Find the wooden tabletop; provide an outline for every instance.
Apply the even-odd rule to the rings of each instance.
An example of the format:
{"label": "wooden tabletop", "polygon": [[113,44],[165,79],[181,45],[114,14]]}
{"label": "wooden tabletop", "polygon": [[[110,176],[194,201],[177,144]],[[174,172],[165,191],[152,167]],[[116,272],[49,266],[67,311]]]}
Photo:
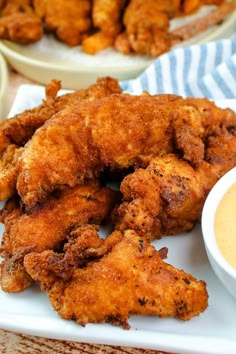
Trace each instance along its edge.
{"label": "wooden tabletop", "polygon": [[[39,353],[48,354],[75,354],[80,353],[97,354],[101,354],[105,353],[110,354],[128,354],[126,353],[135,354],[171,354],[169,353],[164,353],[160,351],[152,350],[147,350],[135,348],[116,346],[100,345],[74,342],[62,341],[27,335],[19,333],[14,333],[0,329],[0,354],[35,354]],[[23,84],[29,83],[33,84],[33,82],[12,70],[9,68],[9,85],[7,95],[7,112],[9,112],[11,105],[14,100],[18,87]]]}

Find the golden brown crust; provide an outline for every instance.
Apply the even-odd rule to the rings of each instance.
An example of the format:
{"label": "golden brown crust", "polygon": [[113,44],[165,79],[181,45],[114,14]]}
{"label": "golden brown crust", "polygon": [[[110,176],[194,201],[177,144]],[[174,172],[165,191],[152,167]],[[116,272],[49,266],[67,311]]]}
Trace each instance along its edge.
{"label": "golden brown crust", "polygon": [[53,262],[53,252],[32,253],[25,257],[25,266],[30,275],[37,281],[42,281],[41,285],[47,292],[52,305],[63,319],[75,319],[78,324],[85,325],[90,322],[95,323],[107,322],[129,328],[128,319],[130,315],[157,315],[161,317],[175,317],[186,321],[206,310],[208,298],[205,283],[196,279],[183,271],[176,269],[162,260],[163,251],[159,254],[154,248],[132,231],[126,230],[124,235],[116,232],[108,237],[105,243],[111,238],[115,237],[116,242],[111,249],[100,258],[88,264],[82,268],[75,267],[73,273],[68,266],[69,276],[66,282],[60,278],[59,271],[53,280],[53,272],[50,271],[51,267],[56,267],[57,262],[64,264],[66,270],[66,254],[63,259],[56,254]]}

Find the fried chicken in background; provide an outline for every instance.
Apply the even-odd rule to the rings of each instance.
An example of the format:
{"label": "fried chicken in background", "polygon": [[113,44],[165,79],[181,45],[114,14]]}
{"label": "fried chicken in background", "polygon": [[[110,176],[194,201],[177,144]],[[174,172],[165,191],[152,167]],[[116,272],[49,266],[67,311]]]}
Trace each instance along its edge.
{"label": "fried chicken in background", "polygon": [[173,135],[170,116],[171,102],[182,100],[175,95],[151,96],[147,94],[136,96],[125,94],[115,94],[94,101],[89,104],[85,101],[60,111],[43,126],[37,130],[32,138],[26,145],[18,163],[19,172],[17,180],[17,190],[23,202],[29,209],[44,201],[55,188],[75,185],[83,182],[84,178],[94,178],[106,168],[113,169],[124,169],[134,165],[144,165],[154,156],[166,153],[173,149]]}
{"label": "fried chicken in background", "polygon": [[0,5],[1,12],[0,25],[0,38],[5,39],[22,44],[29,44],[38,41],[42,38],[44,33],[43,29],[43,25],[40,19],[34,12],[31,6],[31,1],[27,0],[8,0]]}
{"label": "fried chicken in background", "polygon": [[82,39],[86,36],[91,27],[91,12],[92,0],[49,0],[51,1],[43,0],[33,0],[33,5],[35,12],[42,20],[46,27],[46,30],[49,31],[55,32],[57,37],[64,42],[69,46],[75,46],[81,44]]}
{"label": "fried chicken in background", "polygon": [[23,261],[25,254],[33,251],[38,252],[45,250],[59,250],[69,231],[78,226],[89,223],[98,224],[107,219],[114,205],[116,197],[116,193],[106,187],[100,187],[98,182],[94,181],[71,189],[69,188],[63,191],[58,191],[48,200],[46,204],[33,210],[30,214],[25,212],[23,207],[19,203],[17,199],[9,200],[5,206],[1,213],[1,221],[5,226],[5,231],[2,238],[2,244],[0,250],[3,261],[1,265],[2,270],[1,279],[1,283],[2,289],[6,292],[18,292],[23,290],[32,283],[27,275],[23,266]]}
{"label": "fried chicken in background", "polygon": [[[50,251],[29,254],[25,258],[24,264],[28,272],[33,279],[40,282],[42,289],[46,291],[53,307],[61,317],[68,320],[75,319],[77,323],[84,326],[88,323],[99,323],[106,322],[121,326],[126,329],[130,327],[128,321],[130,315],[156,315],[162,317],[172,317],[184,320],[188,320],[195,316],[197,316],[207,308],[208,296],[206,289],[206,284],[202,281],[198,281],[192,276],[181,270],[176,269],[162,260],[167,250],[158,251],[152,246],[138,236],[134,231],[127,230],[123,233],[115,232],[108,237],[103,243],[110,242],[110,238],[115,238],[116,242],[110,250],[102,255],[100,251],[98,259],[94,259],[81,269],[77,264],[78,260],[73,257],[73,252],[67,251],[63,254],[56,254]],[[87,229],[86,236],[86,242],[89,242],[89,233]],[[96,254],[96,245],[91,251],[92,255]],[[85,253],[85,258],[90,252],[89,246]],[[90,229],[93,239],[95,231]],[[104,244],[100,247],[106,248]],[[78,238],[78,245],[81,239]]]}
{"label": "fried chicken in background", "polygon": [[56,113],[69,106],[84,100],[92,101],[99,98],[107,96],[113,93],[120,93],[121,89],[116,79],[107,77],[97,79],[96,83],[91,85],[86,89],[81,89],[74,92],[58,96],[57,94],[61,87],[59,80],[52,80],[45,88],[46,97],[43,101],[41,105],[33,109],[27,110],[11,118],[5,120],[0,123],[0,154],[1,158],[0,163],[1,168],[0,177],[0,200],[4,200],[13,196],[16,192],[16,183],[18,171],[16,164],[18,158],[23,151],[23,147],[28,140],[33,136],[34,132]]}
{"label": "fried chicken in background", "polygon": [[[54,0],[50,1],[42,0],[7,0],[0,2],[1,15],[0,22],[0,38],[9,40],[23,45],[38,42],[44,34],[53,33],[56,38],[70,47],[81,45],[82,51],[92,55],[108,47],[112,47],[124,54],[138,54],[156,57],[165,52],[169,51],[173,45],[195,36],[201,32],[220,23],[236,8],[233,1],[229,3],[225,0],[147,0],[66,0]],[[217,5],[216,10],[201,18],[196,20],[173,31],[169,31],[171,19],[196,13],[203,5]]]}
{"label": "fried chicken in background", "polygon": [[224,1],[207,1],[207,4],[214,4],[218,5],[223,4],[219,9],[215,10],[216,14],[210,14],[205,18],[197,19],[194,24],[185,25],[181,28],[170,32],[170,20],[175,17],[187,15],[197,11],[206,2],[197,0],[176,1],[166,0],[159,1],[151,0],[130,0],[125,10],[123,18],[124,31],[117,36],[114,45],[117,50],[124,54],[130,54],[134,53],[156,57],[170,50],[173,45],[180,41],[191,38],[209,27],[221,22],[236,6],[232,3],[224,3]]}
{"label": "fried chicken in background", "polygon": [[[147,95],[135,96],[127,94],[115,94],[94,101],[89,104],[82,102],[76,106],[70,106],[66,109],[59,112],[35,133],[31,140],[26,144],[23,152],[17,163],[18,167],[17,190],[23,202],[29,209],[44,201],[52,191],[60,186],[72,186],[82,183],[84,179],[97,177],[105,168],[122,170],[131,166],[138,167],[146,167],[153,157],[180,150],[186,160],[192,160],[196,166],[203,159],[204,149],[204,139],[213,128],[210,124],[214,118],[216,126],[232,123],[231,130],[236,124],[236,114],[230,110],[220,110],[213,104],[205,105],[209,108],[202,112],[197,108],[198,101],[190,100],[185,100],[178,96],[172,95]],[[189,149],[190,145],[195,145],[195,149]],[[213,117],[209,119],[209,109]]]}
{"label": "fried chicken in background", "polygon": [[[125,54],[132,54],[130,53],[144,54],[152,56],[157,56],[169,50],[171,46],[171,42],[168,38],[169,22],[169,17],[175,9],[171,2],[172,1],[165,1],[145,0],[147,1],[139,0],[131,0],[125,10],[123,21],[126,31],[116,38],[115,44],[115,48],[119,51]],[[123,50],[124,37],[128,42],[130,51],[128,53],[126,45]]]}
{"label": "fried chicken in background", "polygon": [[118,1],[110,0],[93,0],[92,15],[93,25],[96,30],[95,34],[90,35],[82,41],[82,47],[83,51],[90,54],[94,54],[101,50],[111,46],[113,46],[115,38],[122,30],[122,25],[121,20],[123,13],[124,7],[128,0],[116,0]]}

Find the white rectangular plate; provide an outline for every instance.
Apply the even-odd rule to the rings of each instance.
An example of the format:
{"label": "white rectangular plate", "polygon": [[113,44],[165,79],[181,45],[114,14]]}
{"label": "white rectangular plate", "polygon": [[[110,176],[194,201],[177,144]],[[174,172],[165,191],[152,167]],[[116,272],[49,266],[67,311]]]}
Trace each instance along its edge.
{"label": "white rectangular plate", "polygon": [[[158,249],[166,245],[169,249],[167,262],[192,274],[199,279],[206,281],[209,294],[209,307],[203,314],[186,322],[173,319],[161,319],[157,317],[145,316],[132,316],[129,321],[131,329],[127,330],[107,324],[96,325],[92,324],[82,327],[73,322],[61,319],[52,308],[46,296],[36,285],[19,294],[8,294],[0,291],[0,328],[18,332],[50,338],[67,340],[79,342],[94,343],[152,349],[181,353],[224,354],[236,354],[236,300],[224,289],[215,276],[209,263],[205,251],[199,224],[193,231],[187,234],[165,237],[153,243]],[[19,91],[11,113],[13,114],[34,105],[38,104],[43,94],[43,90],[39,87],[30,87],[26,85],[21,87]],[[215,102],[222,107],[230,107],[236,111],[236,100],[221,100]],[[3,225],[1,225],[0,232],[3,233]]]}

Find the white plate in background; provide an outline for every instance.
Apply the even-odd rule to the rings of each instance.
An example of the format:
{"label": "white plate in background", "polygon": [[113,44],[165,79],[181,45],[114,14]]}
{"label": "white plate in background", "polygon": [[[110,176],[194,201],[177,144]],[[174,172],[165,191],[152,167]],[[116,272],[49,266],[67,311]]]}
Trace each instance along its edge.
{"label": "white plate in background", "polygon": [[[67,321],[60,318],[50,305],[47,295],[34,286],[19,294],[7,294],[0,290],[0,328],[7,330],[50,338],[81,342],[133,347],[191,354],[236,354],[236,301],[223,287],[216,277],[209,263],[205,250],[200,226],[198,225],[192,232],[180,235],[165,237],[152,243],[159,249],[165,246],[169,248],[167,262],[194,275],[198,279],[206,280],[209,297],[209,305],[206,311],[199,316],[185,322],[174,319],[163,319],[153,316],[131,316],[129,321],[131,329],[127,330],[107,324],[89,324],[84,328],[71,321]],[[35,91],[26,85],[21,88],[17,96],[17,100],[13,106],[12,115],[28,108],[32,102],[40,102],[43,91],[38,87]],[[236,111],[236,99],[215,101],[221,108],[230,107]],[[3,225],[0,225],[0,235],[3,231]]]}
{"label": "white plate in background", "polygon": [[[53,79],[61,80],[63,88],[72,89],[77,89],[86,87],[96,81],[96,78],[108,75],[121,80],[133,79],[142,73],[148,65],[152,63],[154,59],[147,56],[133,55],[123,55],[111,48],[109,48],[93,56],[82,52],[80,46],[71,48],[55,39],[54,35],[45,35],[42,40],[34,44],[25,46],[20,45],[7,41],[0,41],[0,50],[14,69],[29,78],[41,84],[46,84]],[[191,39],[185,42],[181,43],[181,46],[192,44],[202,43],[211,40],[227,37],[236,31],[236,10],[219,25],[215,26]],[[171,29],[178,27],[206,14],[215,7],[213,6],[208,6],[202,8],[198,13],[191,16],[175,19],[171,21]]]}

